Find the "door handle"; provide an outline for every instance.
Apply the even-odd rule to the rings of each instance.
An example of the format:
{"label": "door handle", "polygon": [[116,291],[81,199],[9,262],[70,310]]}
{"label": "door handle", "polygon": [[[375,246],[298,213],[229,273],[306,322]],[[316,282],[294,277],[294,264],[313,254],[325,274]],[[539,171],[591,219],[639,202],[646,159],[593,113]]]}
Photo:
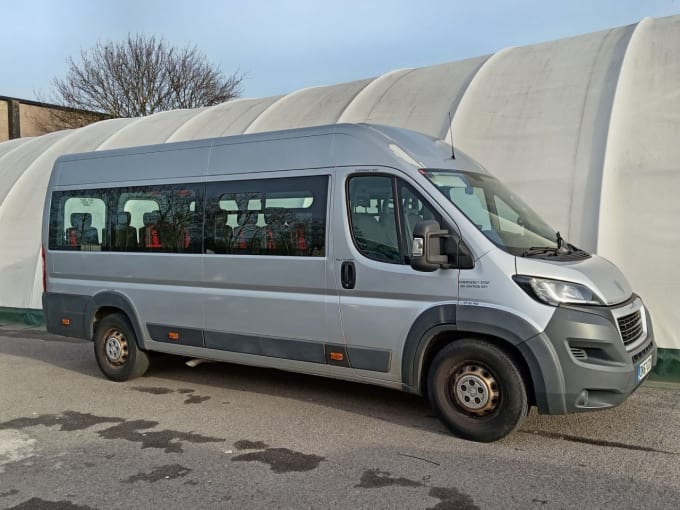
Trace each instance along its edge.
{"label": "door handle", "polygon": [[344,289],[354,289],[356,282],[356,271],[354,263],[350,261],[344,261],[341,266],[341,284]]}

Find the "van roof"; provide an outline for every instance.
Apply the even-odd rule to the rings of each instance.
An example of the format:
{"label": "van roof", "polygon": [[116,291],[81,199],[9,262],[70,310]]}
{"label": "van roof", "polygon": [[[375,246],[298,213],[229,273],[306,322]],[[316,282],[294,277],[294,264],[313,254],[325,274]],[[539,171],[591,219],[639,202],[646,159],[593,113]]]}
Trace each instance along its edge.
{"label": "van roof", "polygon": [[[362,123],[358,124],[344,123],[232,136],[63,155],[57,159],[52,184],[65,185],[134,180],[163,177],[203,177],[209,175],[342,166],[365,165],[420,168],[452,168],[469,171],[484,172],[480,165],[457,149],[456,160],[451,160],[451,145],[421,133],[397,127]],[[156,175],[148,176],[149,157],[155,161]]]}

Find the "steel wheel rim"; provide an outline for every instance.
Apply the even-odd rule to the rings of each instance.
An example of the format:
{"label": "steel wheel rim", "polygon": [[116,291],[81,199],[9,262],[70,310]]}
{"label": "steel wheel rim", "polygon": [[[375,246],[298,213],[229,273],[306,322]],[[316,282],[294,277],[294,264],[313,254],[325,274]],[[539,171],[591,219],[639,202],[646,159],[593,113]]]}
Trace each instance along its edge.
{"label": "steel wheel rim", "polygon": [[484,416],[494,412],[498,408],[501,398],[500,386],[494,373],[483,365],[477,362],[468,362],[458,366],[449,379],[449,395],[458,408],[471,416],[476,417]]}
{"label": "steel wheel rim", "polygon": [[104,354],[108,363],[114,366],[120,366],[125,364],[128,358],[129,354],[128,342],[124,334],[118,328],[109,329],[104,336]]}

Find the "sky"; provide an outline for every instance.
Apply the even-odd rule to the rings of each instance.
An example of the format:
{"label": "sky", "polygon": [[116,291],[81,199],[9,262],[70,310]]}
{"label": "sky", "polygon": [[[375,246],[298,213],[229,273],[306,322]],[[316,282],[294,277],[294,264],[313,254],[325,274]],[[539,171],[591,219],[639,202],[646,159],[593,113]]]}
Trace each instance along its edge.
{"label": "sky", "polygon": [[183,0],[0,0],[3,23],[0,29],[0,95],[37,100],[49,99],[53,78],[66,75],[70,56],[77,60],[81,52],[100,42],[124,40],[129,33],[161,36],[171,45],[181,47],[194,46],[227,75],[237,71],[244,74],[243,97],[273,96],[312,86],[327,85],[377,76],[396,69],[425,66],[493,53],[506,47],[527,45],[635,23],[646,17],[659,17],[680,14],[680,0],[389,0],[279,0]]}

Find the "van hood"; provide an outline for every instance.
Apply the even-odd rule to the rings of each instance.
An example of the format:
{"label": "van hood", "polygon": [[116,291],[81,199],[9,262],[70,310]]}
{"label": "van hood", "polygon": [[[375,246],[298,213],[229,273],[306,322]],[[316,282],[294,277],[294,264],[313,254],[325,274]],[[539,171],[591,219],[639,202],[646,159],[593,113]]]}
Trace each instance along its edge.
{"label": "van hood", "polygon": [[516,270],[518,275],[525,275],[573,282],[587,286],[607,305],[613,305],[626,301],[632,294],[632,288],[623,274],[613,263],[602,257],[593,254],[590,258],[572,262],[554,262],[541,259],[535,259],[523,257],[516,257]]}

